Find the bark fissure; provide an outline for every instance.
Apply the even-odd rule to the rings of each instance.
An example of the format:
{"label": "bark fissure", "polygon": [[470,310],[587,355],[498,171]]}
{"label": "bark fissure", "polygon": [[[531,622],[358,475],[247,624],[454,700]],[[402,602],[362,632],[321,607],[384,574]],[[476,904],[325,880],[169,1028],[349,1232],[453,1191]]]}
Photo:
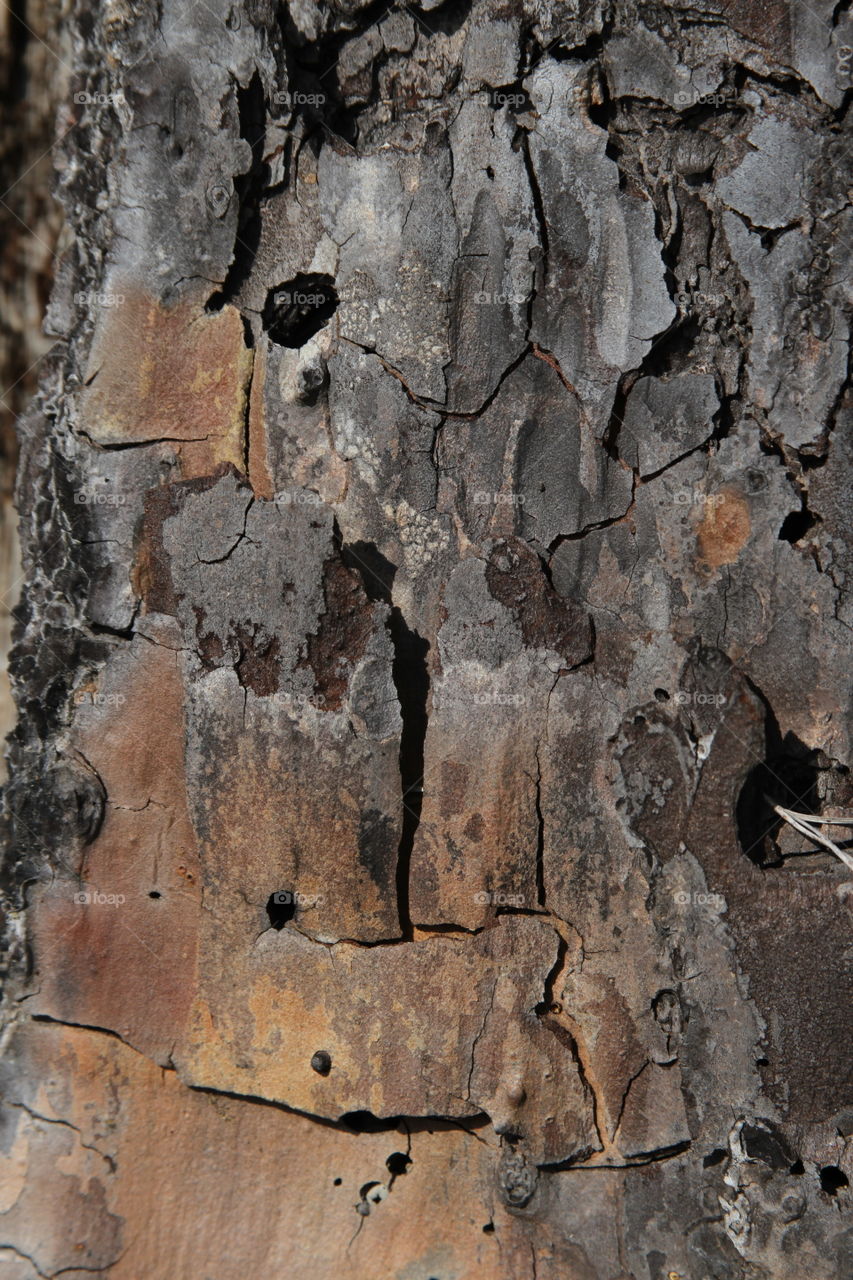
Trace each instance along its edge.
{"label": "bark fissure", "polygon": [[[723,12],[461,0],[422,4],[119,6],[97,2],[66,21],[56,160],[70,235],[45,322],[54,344],[19,430],[23,592],[9,667],[19,710],[2,804],[11,839],[3,867],[6,1095],[21,1197],[3,1217],[21,1273],[102,1270],[121,1280],[187,1270],[228,1280],[275,1267],[370,1280],[380,1256],[389,1274],[599,1277],[765,1270],[784,1280],[834,1280],[850,1253],[837,1222],[851,1174],[842,1027],[850,901],[844,860],[816,850],[784,813],[835,817],[853,808],[843,707],[850,630],[847,421],[851,407],[844,246],[850,15],[737,5]],[[0,49],[15,123],[46,76],[18,12]],[[22,249],[28,175],[8,190],[14,253]],[[278,1223],[283,1195],[289,1232],[245,1231],[245,1196]],[[231,1169],[246,1195],[222,1200],[222,1171]],[[193,1188],[181,1186],[174,1150],[193,1164]],[[42,1221],[48,1203],[64,1206],[58,1228]],[[20,297],[1,269],[0,294]]]}

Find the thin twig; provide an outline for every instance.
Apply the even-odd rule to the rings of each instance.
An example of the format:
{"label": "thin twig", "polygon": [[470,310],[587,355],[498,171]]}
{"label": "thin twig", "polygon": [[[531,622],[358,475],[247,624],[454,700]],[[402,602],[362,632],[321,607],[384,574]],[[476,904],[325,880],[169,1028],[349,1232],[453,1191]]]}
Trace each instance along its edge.
{"label": "thin twig", "polygon": [[849,869],[853,870],[853,855],[840,848],[827,836],[817,830],[817,826],[830,825],[844,826],[853,828],[853,819],[833,818],[823,818],[817,815],[811,815],[789,810],[775,803],[767,797],[768,802],[774,811],[800,833],[829,850],[843,862]]}
{"label": "thin twig", "polygon": [[774,806],[783,815],[801,819],[807,822],[818,826],[829,825],[837,825],[849,827],[853,827],[853,819],[824,817],[819,815],[806,814],[795,811],[784,809],[778,806]]}

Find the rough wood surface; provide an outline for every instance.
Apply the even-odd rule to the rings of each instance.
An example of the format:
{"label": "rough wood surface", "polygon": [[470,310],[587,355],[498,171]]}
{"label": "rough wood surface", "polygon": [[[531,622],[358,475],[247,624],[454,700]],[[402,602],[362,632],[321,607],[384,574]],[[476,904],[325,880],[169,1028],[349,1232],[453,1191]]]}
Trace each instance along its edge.
{"label": "rough wood surface", "polygon": [[849,146],[850,20],[830,3],[656,4],[473,0],[401,4],[106,0],[82,5],[69,32],[74,73],[54,157],[70,240],[46,314],[54,345],[22,425],[18,495],[26,580],[12,665],[20,719],[10,744],[4,896],[6,967],[0,1261],[13,1280],[102,1273],[122,1280],[235,1280],[275,1272],[302,1280],[831,1280],[853,1272],[850,871],[777,818],[772,802],[830,817],[851,809],[847,713],[850,652]]}
{"label": "rough wood surface", "polygon": [[[53,278],[53,261],[62,248],[62,208],[51,198],[53,172],[51,157],[57,107],[68,91],[70,40],[62,24],[60,0],[32,0],[25,6],[0,4],[0,736],[4,741],[17,719],[7,666],[12,640],[13,610],[19,596],[22,577],[13,495],[18,448],[15,421],[28,404],[38,385],[39,363],[52,344],[42,330],[42,321]],[[0,759],[0,780],[7,781],[6,758]]]}

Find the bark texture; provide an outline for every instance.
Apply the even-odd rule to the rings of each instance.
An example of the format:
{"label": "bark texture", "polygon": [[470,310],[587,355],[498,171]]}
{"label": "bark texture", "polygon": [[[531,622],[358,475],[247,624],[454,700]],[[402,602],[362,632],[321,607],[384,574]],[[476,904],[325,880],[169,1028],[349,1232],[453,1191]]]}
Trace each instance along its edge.
{"label": "bark texture", "polygon": [[[62,209],[51,197],[53,171],[51,160],[56,110],[68,87],[69,53],[58,0],[38,0],[24,6],[0,6],[0,268],[0,736],[4,740],[15,724],[15,709],[7,669],[14,610],[22,580],[13,493],[18,449],[15,424],[37,389],[40,358],[49,350],[52,341],[42,332],[42,321],[52,282],[53,262],[63,224]],[[6,781],[6,759],[0,760],[0,779]]]}
{"label": "bark texture", "polygon": [[778,820],[771,804],[833,816],[852,803],[846,718],[850,631],[847,97],[851,40],[844,10],[823,2],[651,4],[486,0],[412,4],[106,0],[81,7],[72,36],[74,75],[57,148],[58,191],[72,235],[47,312],[55,344],[23,426],[18,495],[26,577],[13,664],[20,718],[10,746],[5,877],[7,955],[0,1258],[14,1280],[103,1273],[119,1280],[234,1280],[271,1273],[356,1280],[831,1280],[851,1272],[850,871]]}

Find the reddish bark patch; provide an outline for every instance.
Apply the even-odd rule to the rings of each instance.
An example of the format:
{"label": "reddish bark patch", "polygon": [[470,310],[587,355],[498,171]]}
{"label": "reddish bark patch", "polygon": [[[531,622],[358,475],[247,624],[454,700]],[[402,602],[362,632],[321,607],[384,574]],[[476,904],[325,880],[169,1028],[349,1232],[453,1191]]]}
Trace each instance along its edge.
{"label": "reddish bark patch", "polygon": [[224,647],[220,638],[212,631],[204,632],[203,628],[207,614],[205,609],[200,606],[193,606],[193,612],[196,618],[197,651],[205,665],[211,669],[220,664],[224,657]]}
{"label": "reddish bark patch", "polygon": [[480,813],[474,813],[466,824],[463,833],[468,839],[476,843],[481,842],[485,829],[484,819]]}
{"label": "reddish bark patch", "polygon": [[766,48],[773,50],[781,60],[786,61],[790,54],[791,38],[790,5],[783,0],[739,0],[738,5],[726,5],[724,9],[725,19],[735,31]]}
{"label": "reddish bark patch", "polygon": [[132,577],[134,588],[144,601],[149,611],[176,616],[179,597],[172,579],[169,557],[165,550],[163,538],[163,526],[166,521],[176,515],[185,496],[190,493],[202,493],[210,489],[228,472],[239,474],[230,463],[222,463],[208,475],[152,489],[145,495],[143,515],[137,534],[137,555]]}
{"label": "reddish bark patch", "polygon": [[750,535],[751,522],[748,504],[742,496],[732,489],[723,489],[710,504],[699,525],[697,535],[702,558],[708,566],[715,568],[736,562]]}
{"label": "reddish bark patch", "polygon": [[550,584],[542,564],[535,552],[519,539],[509,538],[498,541],[491,552],[486,570],[486,580],[491,596],[513,612],[520,624],[525,644],[529,647],[553,649],[575,667],[592,654],[592,640],[590,619],[583,609],[572,601],[563,599]]}
{"label": "reddish bark patch", "polygon": [[469,779],[469,773],[466,765],[450,760],[444,760],[441,764],[441,816],[445,818],[463,813]]}
{"label": "reddish bark patch", "polygon": [[257,696],[269,696],[278,690],[280,681],[280,643],[277,637],[266,638],[258,634],[259,629],[256,625],[251,633],[247,627],[238,627],[234,634],[240,649],[240,656],[235,665],[235,670],[242,687],[251,689]]}
{"label": "reddish bark patch", "polygon": [[137,558],[133,574],[134,586],[149,610],[173,616],[177,614],[178,597],[173,584],[168,557],[163,546],[163,524],[178,511],[178,496],[173,485],[150,490],[145,498]]}
{"label": "reddish bark patch", "polygon": [[335,557],[325,562],[324,569],[324,594],[326,609],[320,620],[317,633],[307,638],[307,661],[315,676],[314,694],[323,696],[325,709],[339,710],[353,668],[363,654],[373,630],[373,608],[366,595],[358,575]]}
{"label": "reddish bark patch", "polygon": [[88,432],[98,445],[166,441],[204,443],[209,467],[224,461],[239,465],[242,460],[246,400],[254,353],[246,347],[242,317],[235,307],[227,306],[217,313],[204,312],[194,303],[185,300],[169,308],[130,281],[121,284],[121,303],[115,307],[99,309],[87,367],[83,403]]}

